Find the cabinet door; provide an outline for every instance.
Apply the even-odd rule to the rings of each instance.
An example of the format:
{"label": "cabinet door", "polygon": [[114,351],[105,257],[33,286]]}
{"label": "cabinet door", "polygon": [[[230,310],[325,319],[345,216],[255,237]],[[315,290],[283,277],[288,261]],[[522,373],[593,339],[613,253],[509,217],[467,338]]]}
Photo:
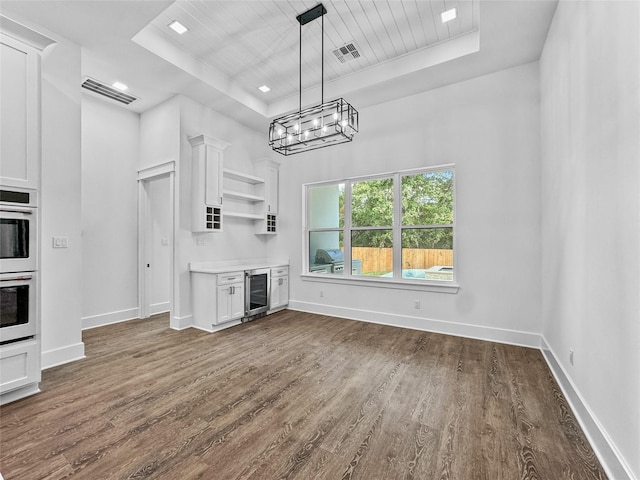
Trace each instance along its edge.
{"label": "cabinet door", "polygon": [[0,45],[0,96],[2,100],[2,114],[0,118],[0,183],[4,185],[31,188],[39,188],[39,153],[40,149],[39,132],[39,54],[23,44],[3,35]]}
{"label": "cabinet door", "polygon": [[217,307],[216,324],[223,323],[244,317],[244,287],[242,283],[237,284],[218,286],[217,289]]}
{"label": "cabinet door", "polygon": [[232,286],[233,288],[233,292],[231,296],[230,315],[230,320],[234,320],[243,317],[245,312],[245,296],[244,285],[241,283]]}
{"label": "cabinet door", "polygon": [[288,304],[289,295],[288,276],[283,276],[272,278],[271,289],[271,294],[270,299],[271,303],[270,308],[271,310],[279,308]]}
{"label": "cabinet door", "polygon": [[271,166],[266,168],[265,183],[265,203],[266,213],[274,215],[278,213],[278,194],[279,172],[278,168],[272,167]]}
{"label": "cabinet door", "polygon": [[217,287],[217,299],[215,324],[223,323],[231,320],[231,307],[232,285],[225,285]]}
{"label": "cabinet door", "polygon": [[205,204],[210,206],[221,205],[223,200],[222,195],[223,168],[222,155],[220,151],[213,147],[206,145],[205,162]]}

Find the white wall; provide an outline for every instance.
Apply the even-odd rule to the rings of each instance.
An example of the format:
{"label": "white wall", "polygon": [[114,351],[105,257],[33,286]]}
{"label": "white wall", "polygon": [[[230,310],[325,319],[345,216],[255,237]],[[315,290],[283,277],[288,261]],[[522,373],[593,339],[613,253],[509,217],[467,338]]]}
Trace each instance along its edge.
{"label": "white wall", "polygon": [[85,93],[82,99],[82,220],[83,236],[82,265],[82,315],[84,328],[115,322],[138,317],[137,279],[138,275],[137,214],[137,168],[139,153],[139,115],[119,106]]}
{"label": "white wall", "polygon": [[[281,233],[278,237],[281,253],[290,252],[292,306],[304,310],[326,312],[414,327],[520,343],[537,343],[539,330],[540,304],[540,204],[538,64],[533,63],[360,110],[360,132],[352,143],[286,158],[281,169]],[[301,183],[443,164],[456,164],[457,202],[457,248],[455,260],[460,290],[455,294],[318,283],[300,279],[302,237]],[[422,309],[414,309],[414,299],[421,300]]]}
{"label": "white wall", "polygon": [[[542,189],[542,305],[543,333],[547,344],[582,400],[606,436],[623,457],[636,478],[640,478],[640,208],[640,2],[560,2],[541,59]],[[569,362],[569,348],[574,350],[574,365]],[[611,478],[624,478],[618,473]]]}
{"label": "white wall", "polygon": [[[80,76],[81,54],[79,46],[57,35],[46,33],[59,43],[49,48],[42,55],[42,178],[41,217],[42,221],[41,294],[42,354],[42,368],[84,357],[84,346],[81,335],[82,248],[80,203],[81,181],[81,96],[78,84]],[[52,236],[68,236],[68,249],[52,249]],[[44,31],[40,27],[34,26],[37,30]]]}
{"label": "white wall", "polygon": [[176,96],[144,112],[141,116],[139,133],[140,137],[140,154],[138,168],[140,169],[173,161],[178,162],[180,154],[180,97]]}

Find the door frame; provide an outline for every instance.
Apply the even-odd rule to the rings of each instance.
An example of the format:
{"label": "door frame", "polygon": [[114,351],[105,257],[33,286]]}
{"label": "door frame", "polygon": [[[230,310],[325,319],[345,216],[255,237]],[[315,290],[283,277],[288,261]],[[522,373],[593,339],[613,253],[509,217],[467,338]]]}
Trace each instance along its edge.
{"label": "door frame", "polygon": [[150,271],[147,267],[147,259],[150,254],[150,241],[151,235],[150,228],[151,222],[148,190],[149,182],[156,179],[167,176],[169,177],[169,197],[171,225],[170,264],[170,319],[173,319],[176,287],[175,282],[175,247],[176,243],[175,174],[175,161],[171,161],[138,170],[138,301],[140,318],[148,318],[150,314]]}

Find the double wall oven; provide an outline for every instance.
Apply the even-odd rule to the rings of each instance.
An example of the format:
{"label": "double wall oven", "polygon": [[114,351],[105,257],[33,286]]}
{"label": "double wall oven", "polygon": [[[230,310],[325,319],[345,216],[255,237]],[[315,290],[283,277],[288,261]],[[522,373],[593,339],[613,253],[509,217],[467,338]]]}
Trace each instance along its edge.
{"label": "double wall oven", "polygon": [[0,345],[19,341],[33,337],[36,333],[37,263],[37,254],[38,216],[36,192],[22,189],[4,189],[0,190]]}

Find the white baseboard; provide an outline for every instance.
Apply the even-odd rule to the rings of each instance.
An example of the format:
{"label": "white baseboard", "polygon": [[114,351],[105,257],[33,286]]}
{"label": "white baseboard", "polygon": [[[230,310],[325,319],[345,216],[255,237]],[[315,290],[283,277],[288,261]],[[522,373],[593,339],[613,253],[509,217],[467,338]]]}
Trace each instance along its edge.
{"label": "white baseboard", "polygon": [[139,309],[136,307],[134,308],[85,317],[82,318],[82,329],[84,330],[126,321],[139,318]]}
{"label": "white baseboard", "polygon": [[167,302],[163,302],[150,305],[150,315],[154,315],[162,313],[169,312],[170,310],[170,301],[165,301]]}
{"label": "white baseboard", "polygon": [[53,350],[43,351],[41,355],[41,361],[43,370],[85,358],[84,343],[80,342],[75,344],[59,348]]}
{"label": "white baseboard", "polygon": [[[38,383],[32,383],[16,389],[11,391],[0,394],[0,405],[4,405],[23,398],[36,394],[40,392],[39,385]],[[2,476],[0,474],[0,480],[2,480]]]}
{"label": "white baseboard", "polygon": [[173,316],[170,321],[170,327],[175,330],[182,330],[193,326],[193,317],[191,314],[186,316],[182,317]]}
{"label": "white baseboard", "polygon": [[535,333],[466,324],[381,312],[370,311],[297,301],[290,301],[288,308],[294,310],[374,323],[398,327],[465,337],[534,348],[540,348],[540,335]]}
{"label": "white baseboard", "polygon": [[558,360],[558,356],[553,351],[542,334],[541,339],[541,351],[553,375],[560,387],[576,418],[607,474],[608,478],[618,480],[637,480],[624,458],[589,407]]}

